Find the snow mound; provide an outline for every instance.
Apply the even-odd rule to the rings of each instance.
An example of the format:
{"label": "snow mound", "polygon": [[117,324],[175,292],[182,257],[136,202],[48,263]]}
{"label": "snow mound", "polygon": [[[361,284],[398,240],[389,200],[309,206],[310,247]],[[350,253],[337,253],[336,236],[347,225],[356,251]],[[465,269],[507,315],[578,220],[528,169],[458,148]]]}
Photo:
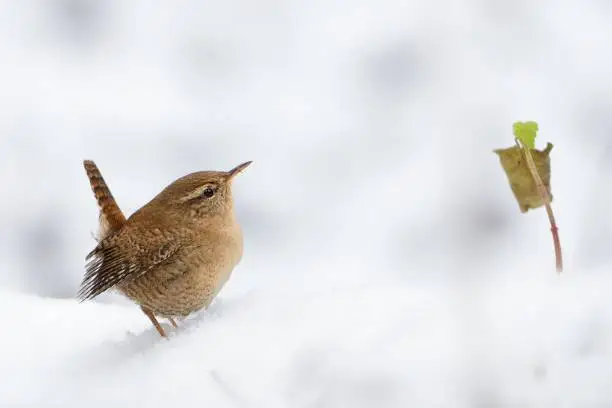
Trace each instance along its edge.
{"label": "snow mound", "polygon": [[510,280],[451,286],[435,285],[384,284],[286,292],[257,290],[231,298],[219,298],[210,309],[186,320],[174,331],[166,321],[170,338],[162,339],[135,306],[44,299],[5,291],[0,298],[2,310],[14,312],[4,316],[5,327],[0,354],[0,406],[126,406],[237,407],[514,407],[611,406],[612,396],[607,380],[612,376],[612,315],[609,304],[610,282],[595,274],[579,278],[570,274],[529,281]]}

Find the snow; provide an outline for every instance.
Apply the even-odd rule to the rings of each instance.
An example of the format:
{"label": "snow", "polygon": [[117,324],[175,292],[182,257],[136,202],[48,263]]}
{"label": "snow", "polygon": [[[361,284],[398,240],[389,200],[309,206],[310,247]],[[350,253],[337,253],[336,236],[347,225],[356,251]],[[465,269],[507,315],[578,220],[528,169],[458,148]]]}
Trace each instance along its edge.
{"label": "snow", "polygon": [[168,340],[160,338],[137,308],[122,305],[92,304],[79,305],[73,300],[45,299],[22,294],[3,293],[0,305],[5,310],[20,310],[6,315],[0,357],[3,362],[1,390],[3,406],[97,406],[120,405],[164,406],[174,404],[193,408],[205,403],[220,406],[310,407],[489,406],[532,406],[543,407],[606,406],[610,401],[608,378],[612,374],[611,317],[606,281],[599,278],[551,277],[528,284],[516,280],[442,289],[429,285],[359,285],[338,289],[286,293],[276,290],[257,290],[243,296],[219,299],[209,310],[182,322],[176,331],[165,325],[171,334]]}
{"label": "snow", "polygon": [[[612,59],[610,51],[612,9],[607,2],[470,1],[257,1],[98,2],[86,0],[10,1],[0,3],[0,226],[0,307],[4,312],[0,351],[0,407],[80,406],[351,407],[612,407],[609,382],[612,372],[611,243],[610,190]],[[129,215],[175,178],[196,170],[227,169],[247,160],[255,161],[233,184],[237,211],[245,233],[245,257],[211,308],[181,323],[168,340],[161,339],[138,308],[114,293],[80,305],[74,298],[97,227],[97,210],[81,165],[83,159],[95,159],[122,209]],[[566,268],[556,276],[549,227],[543,210],[520,214],[493,150],[511,144],[511,123],[517,120],[538,120],[540,127],[539,145],[552,141],[552,185]]]}

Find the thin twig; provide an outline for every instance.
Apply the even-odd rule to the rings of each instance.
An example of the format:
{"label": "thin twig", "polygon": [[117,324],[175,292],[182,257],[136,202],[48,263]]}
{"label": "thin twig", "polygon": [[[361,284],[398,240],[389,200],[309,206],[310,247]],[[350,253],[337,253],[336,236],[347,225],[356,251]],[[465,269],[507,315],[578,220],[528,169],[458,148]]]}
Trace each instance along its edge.
{"label": "thin twig", "polygon": [[527,165],[534,180],[539,193],[544,203],[551,227],[555,252],[556,264],[556,269],[559,274],[563,271],[563,263],[561,247],[558,230],[553,212],[552,210],[550,196],[542,181],[532,157],[529,148],[521,144],[518,139],[515,139],[516,144],[521,148],[525,155]]}

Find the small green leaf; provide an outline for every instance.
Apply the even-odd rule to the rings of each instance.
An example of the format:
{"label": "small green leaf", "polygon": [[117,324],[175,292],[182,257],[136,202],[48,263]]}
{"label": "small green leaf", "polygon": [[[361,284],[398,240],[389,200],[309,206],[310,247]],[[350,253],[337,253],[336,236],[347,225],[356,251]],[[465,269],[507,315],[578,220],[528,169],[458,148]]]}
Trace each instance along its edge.
{"label": "small green leaf", "polygon": [[513,132],[515,137],[526,147],[531,149],[535,149],[535,139],[537,135],[538,127],[537,122],[533,121],[528,121],[526,122],[515,122],[513,125]]}

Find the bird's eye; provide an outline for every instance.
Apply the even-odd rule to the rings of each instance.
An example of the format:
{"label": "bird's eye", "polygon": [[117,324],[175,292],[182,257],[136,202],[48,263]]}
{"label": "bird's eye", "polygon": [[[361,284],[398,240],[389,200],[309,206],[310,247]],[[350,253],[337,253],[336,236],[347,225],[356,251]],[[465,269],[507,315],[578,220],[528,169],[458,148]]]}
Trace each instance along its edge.
{"label": "bird's eye", "polygon": [[202,197],[206,198],[210,198],[215,194],[215,190],[211,187],[206,187],[202,192]]}

